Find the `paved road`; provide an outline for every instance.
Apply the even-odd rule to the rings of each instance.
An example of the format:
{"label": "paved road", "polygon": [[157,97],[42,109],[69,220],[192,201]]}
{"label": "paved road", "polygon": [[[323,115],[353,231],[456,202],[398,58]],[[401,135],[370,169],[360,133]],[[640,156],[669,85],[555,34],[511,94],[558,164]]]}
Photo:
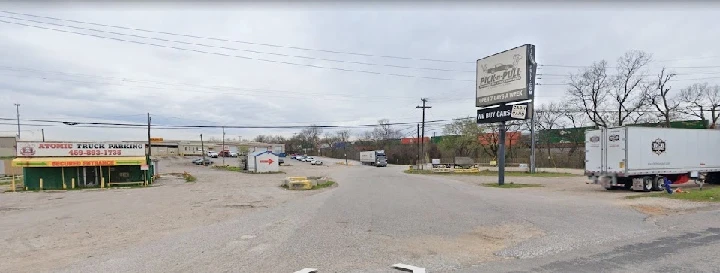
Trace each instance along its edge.
{"label": "paved road", "polygon": [[390,264],[403,263],[423,267],[432,272],[718,272],[720,260],[712,257],[720,251],[720,219],[719,211],[708,211],[651,221],[645,215],[624,207],[611,205],[606,201],[549,192],[542,194],[480,187],[439,177],[408,175],[401,172],[399,167],[378,168],[363,166],[352,166],[337,170],[332,176],[341,183],[339,187],[308,197],[184,233],[171,235],[114,253],[101,253],[61,272],[292,272],[305,268],[318,268],[320,272],[398,272],[389,268]]}

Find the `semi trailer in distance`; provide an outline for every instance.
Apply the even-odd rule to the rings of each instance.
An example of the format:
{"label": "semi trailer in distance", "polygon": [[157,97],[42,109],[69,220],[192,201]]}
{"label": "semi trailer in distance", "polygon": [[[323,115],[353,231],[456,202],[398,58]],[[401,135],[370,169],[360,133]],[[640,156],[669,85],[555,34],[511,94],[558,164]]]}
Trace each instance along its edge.
{"label": "semi trailer in distance", "polygon": [[387,165],[387,158],[385,153],[384,150],[376,150],[372,151],[364,151],[360,152],[360,162],[364,165],[370,165],[378,167],[386,167]]}

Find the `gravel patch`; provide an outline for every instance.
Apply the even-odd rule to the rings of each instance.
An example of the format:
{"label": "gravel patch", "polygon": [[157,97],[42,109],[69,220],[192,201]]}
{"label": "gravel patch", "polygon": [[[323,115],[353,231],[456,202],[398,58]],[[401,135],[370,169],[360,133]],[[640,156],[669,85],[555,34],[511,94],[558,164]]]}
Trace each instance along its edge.
{"label": "gravel patch", "polygon": [[[299,162],[291,162],[294,166],[280,166],[286,174],[247,174],[192,165],[192,158],[182,159],[166,159],[161,161],[160,170],[164,173],[179,173],[188,172],[197,178],[196,182],[186,183],[184,179],[175,175],[163,175],[152,187],[142,188],[41,192],[6,193],[1,195],[0,218],[0,260],[13,262],[3,263],[3,272],[38,272],[66,266],[86,258],[108,253],[140,243],[229,219],[235,216],[274,207],[287,201],[319,193],[329,189],[314,191],[289,191],[278,187],[285,176],[328,176],[331,166],[313,166]],[[226,163],[232,164],[234,159],[226,159]]]}

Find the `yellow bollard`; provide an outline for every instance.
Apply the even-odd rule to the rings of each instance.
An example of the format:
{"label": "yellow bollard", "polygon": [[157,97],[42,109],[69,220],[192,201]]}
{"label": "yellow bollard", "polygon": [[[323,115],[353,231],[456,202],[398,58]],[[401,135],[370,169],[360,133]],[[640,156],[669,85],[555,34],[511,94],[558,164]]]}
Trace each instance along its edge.
{"label": "yellow bollard", "polygon": [[101,177],[101,188],[104,188],[105,186],[105,182],[104,177]]}
{"label": "yellow bollard", "polygon": [[71,178],[71,189],[74,189],[75,187],[75,178]]}
{"label": "yellow bollard", "polygon": [[61,169],[62,175],[62,186],[63,190],[67,189],[66,184],[65,178],[64,167]]}
{"label": "yellow bollard", "polygon": [[16,190],[16,184],[15,180],[16,176],[14,174],[12,177],[12,191],[15,192]]}
{"label": "yellow bollard", "polygon": [[43,188],[43,180],[41,177],[39,180],[39,190],[42,190]]}

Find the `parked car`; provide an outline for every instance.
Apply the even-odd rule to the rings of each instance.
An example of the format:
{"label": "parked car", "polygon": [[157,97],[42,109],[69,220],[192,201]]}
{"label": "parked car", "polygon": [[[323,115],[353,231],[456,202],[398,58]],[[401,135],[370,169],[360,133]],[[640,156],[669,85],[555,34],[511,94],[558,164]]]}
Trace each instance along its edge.
{"label": "parked car", "polygon": [[315,158],[311,156],[307,157],[304,157],[302,161],[305,162],[312,162]]}
{"label": "parked car", "polygon": [[323,162],[317,159],[311,161],[311,165],[323,165]]}
{"label": "parked car", "polygon": [[207,156],[212,158],[216,158],[220,155],[217,152],[213,151],[208,151],[207,154]]}
{"label": "parked car", "polygon": [[279,158],[278,160],[278,164],[280,165],[284,164],[284,159],[283,158]]}
{"label": "parked car", "polygon": [[214,163],[214,162],[208,159],[205,159],[203,164],[203,160],[204,159],[200,158],[192,161],[193,164],[198,165],[210,165]]}
{"label": "parked car", "polygon": [[296,159],[300,161],[304,161],[305,156],[297,156]]}
{"label": "parked car", "polygon": [[220,153],[219,151],[219,156],[224,157],[237,157],[237,152],[227,151],[221,151]]}

